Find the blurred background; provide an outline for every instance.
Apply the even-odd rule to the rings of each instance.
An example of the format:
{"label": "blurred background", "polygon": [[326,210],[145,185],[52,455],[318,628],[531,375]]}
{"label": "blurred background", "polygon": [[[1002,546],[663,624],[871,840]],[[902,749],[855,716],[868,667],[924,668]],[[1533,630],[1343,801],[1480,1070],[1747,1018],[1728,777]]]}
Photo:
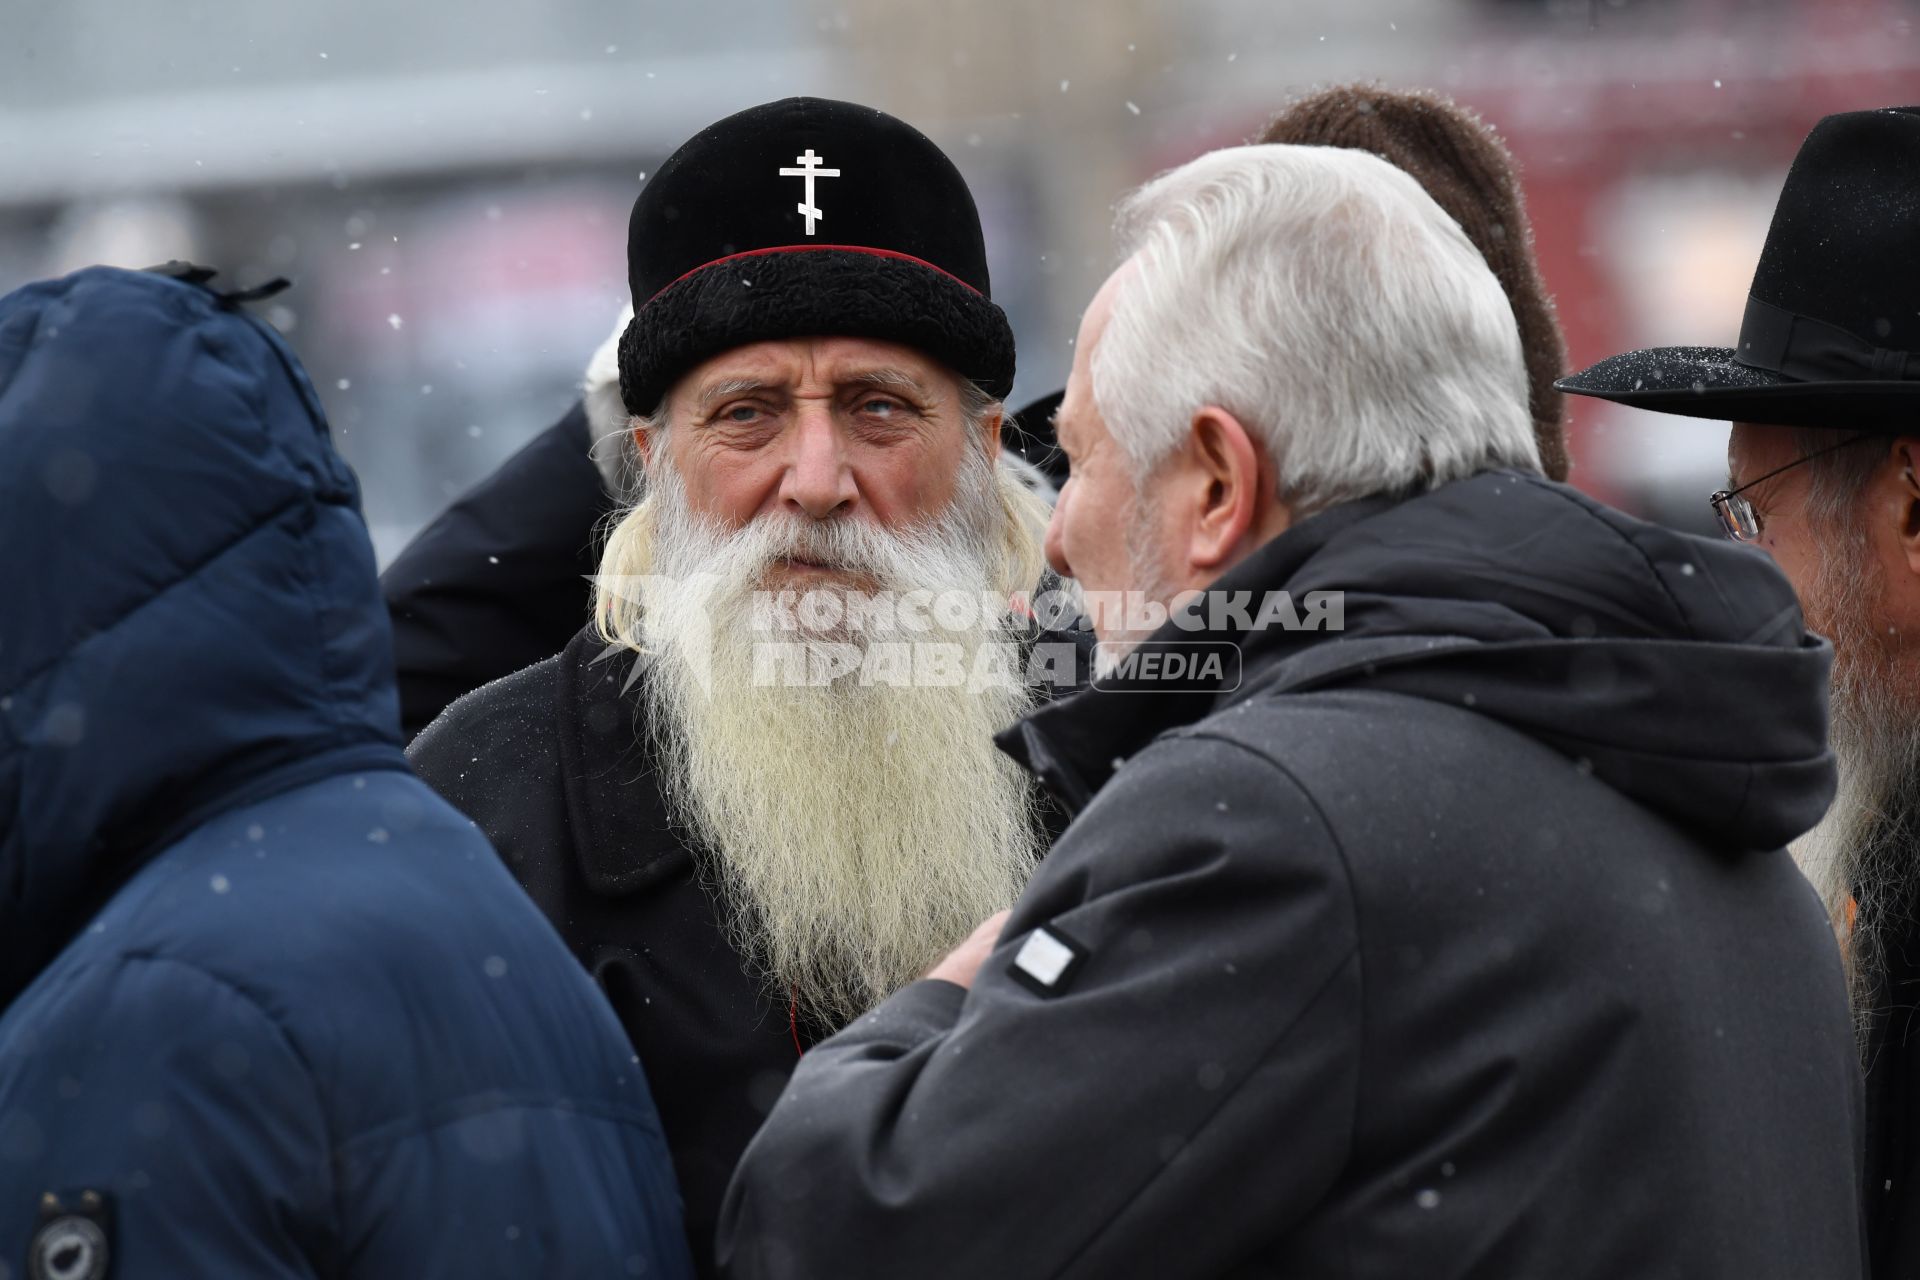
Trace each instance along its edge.
{"label": "blurred background", "polygon": [[[625,297],[625,218],[650,170],[701,125],[755,103],[798,92],[859,100],[899,114],[941,143],[968,177],[985,221],[996,297],[1011,315],[1022,353],[1015,405],[1063,383],[1079,310],[1110,266],[1110,206],[1132,184],[1209,149],[1246,140],[1292,95],[1347,80],[1442,89],[1492,122],[1519,157],[1544,273],[1558,303],[1575,368],[1629,346],[1732,342],[1774,197],[1799,140],[1823,113],[1920,101],[1920,0],[790,0],[547,0],[539,4],[484,0],[0,0],[0,290],[98,261],[136,267],[180,257],[220,267],[229,288],[284,274],[297,285],[260,309],[305,358],[364,491],[382,562],[446,503],[564,411]],[[1725,427],[1572,401],[1575,483],[1627,508],[1704,532],[1712,525],[1705,494],[1724,479]]]}

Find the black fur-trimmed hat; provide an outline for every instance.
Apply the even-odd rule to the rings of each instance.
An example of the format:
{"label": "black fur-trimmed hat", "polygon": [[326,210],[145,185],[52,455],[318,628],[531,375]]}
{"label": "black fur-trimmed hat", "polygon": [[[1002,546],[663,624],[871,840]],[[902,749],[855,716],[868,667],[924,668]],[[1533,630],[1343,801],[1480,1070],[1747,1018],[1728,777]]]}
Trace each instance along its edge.
{"label": "black fur-trimmed hat", "polygon": [[650,414],[681,374],[722,351],[761,341],[806,336],[868,337],[898,342],[935,357],[998,399],[1010,393],[1015,367],[1013,336],[1004,314],[993,302],[977,208],[957,168],[930,140],[900,120],[872,108],[831,100],[795,97],[750,108],[705,128],[671,155],[636,199],[629,227],[629,282],[636,314],[619,343],[620,390],[629,413]]}

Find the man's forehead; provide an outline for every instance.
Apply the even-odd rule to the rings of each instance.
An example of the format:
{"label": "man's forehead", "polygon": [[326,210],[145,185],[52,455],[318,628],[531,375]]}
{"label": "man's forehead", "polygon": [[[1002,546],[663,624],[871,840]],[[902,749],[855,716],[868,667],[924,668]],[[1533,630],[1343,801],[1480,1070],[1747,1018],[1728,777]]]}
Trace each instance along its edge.
{"label": "man's forehead", "polygon": [[1082,391],[1081,380],[1070,378],[1060,403],[1051,415],[1056,437],[1062,433],[1072,434],[1076,431],[1079,419],[1083,411],[1079,403]]}
{"label": "man's forehead", "polygon": [[733,349],[709,359],[690,374],[686,383],[698,394],[713,386],[747,381],[770,388],[795,387],[803,383],[841,383],[891,381],[904,377],[931,389],[953,380],[953,376],[934,360],[906,346],[880,340],[839,337],[824,337],[761,342]]}

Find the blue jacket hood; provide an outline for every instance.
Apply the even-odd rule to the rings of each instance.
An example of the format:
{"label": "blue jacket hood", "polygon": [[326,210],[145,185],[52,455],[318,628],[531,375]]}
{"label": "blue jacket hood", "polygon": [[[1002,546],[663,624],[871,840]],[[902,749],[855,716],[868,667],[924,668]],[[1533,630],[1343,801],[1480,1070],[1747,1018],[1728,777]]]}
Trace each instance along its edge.
{"label": "blue jacket hood", "polygon": [[135,869],[179,834],[219,812],[343,768],[402,767],[388,628],[354,476],[333,448],[315,390],[280,336],[203,286],[157,274],[95,267],[0,297],[0,543],[9,549],[3,580],[8,612],[0,660],[0,1007],[10,1000]]}

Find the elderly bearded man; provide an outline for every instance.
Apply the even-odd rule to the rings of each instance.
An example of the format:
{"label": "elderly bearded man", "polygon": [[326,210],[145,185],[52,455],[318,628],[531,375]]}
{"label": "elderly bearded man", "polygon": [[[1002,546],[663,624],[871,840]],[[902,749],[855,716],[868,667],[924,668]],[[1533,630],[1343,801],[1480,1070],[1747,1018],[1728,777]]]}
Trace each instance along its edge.
{"label": "elderly bearded man", "polygon": [[1712,502],[1731,538],[1766,550],[1793,581],[1811,627],[1833,641],[1832,737],[1840,765],[1840,792],[1826,819],[1795,851],[1826,897],[1848,953],[1866,1075],[1866,1208],[1874,1276],[1920,1277],[1920,1043],[1913,1024],[1920,970],[1920,478],[1920,277],[1913,248],[1920,237],[1920,107],[1827,116],[1809,134],[1786,179],[1755,275],[1736,348],[1670,348],[1625,353],[1561,382],[1562,389],[1669,413],[1734,423],[1728,449],[1730,480]]}
{"label": "elderly bearded man", "polygon": [[[1070,667],[1076,650],[1011,617],[1004,602],[1042,578],[1045,505],[995,468],[1000,408],[1013,376],[1013,337],[989,289],[978,216],[960,175],[934,144],[895,118],[852,104],[793,98],[731,116],[697,135],[664,164],[635,205],[629,247],[636,314],[620,345],[620,385],[644,460],[646,496],[611,532],[597,589],[596,622],[557,656],[457,701],[411,750],[418,771],[476,820],[610,996],[650,1079],[683,1188],[697,1265],[710,1266],[712,1230],[727,1175],[803,1050],[920,972],[1018,893],[1045,844],[1036,792],[991,740],[1046,692],[1021,678],[979,680],[983,655],[1012,653],[997,674]],[[878,644],[924,652],[944,645],[962,681],[868,679]],[[911,607],[915,590],[975,606],[973,612]],[[892,592],[900,607],[866,609]]]}
{"label": "elderly bearded man", "polygon": [[[1058,426],[1073,467],[1048,535],[1051,559],[1090,593],[1133,587],[1158,600],[1345,591],[1344,632],[1169,625],[1137,654],[1200,640],[1235,641],[1244,667],[1172,688],[1114,677],[1034,712],[1002,741],[1078,812],[1011,914],[807,1057],[742,1160],[722,1216],[721,1255],[733,1276],[1213,1277],[1858,1277],[1860,1245],[1854,1191],[1857,1095],[1840,964],[1816,897],[1781,846],[1816,821],[1834,785],[1824,733],[1825,644],[1804,634],[1789,586],[1760,556],[1639,522],[1539,475],[1515,319],[1484,259],[1410,176],[1358,150],[1261,145],[1213,153],[1148,185],[1122,216],[1132,254],[1087,310]],[[1096,614],[1103,640],[1137,641]]]}

